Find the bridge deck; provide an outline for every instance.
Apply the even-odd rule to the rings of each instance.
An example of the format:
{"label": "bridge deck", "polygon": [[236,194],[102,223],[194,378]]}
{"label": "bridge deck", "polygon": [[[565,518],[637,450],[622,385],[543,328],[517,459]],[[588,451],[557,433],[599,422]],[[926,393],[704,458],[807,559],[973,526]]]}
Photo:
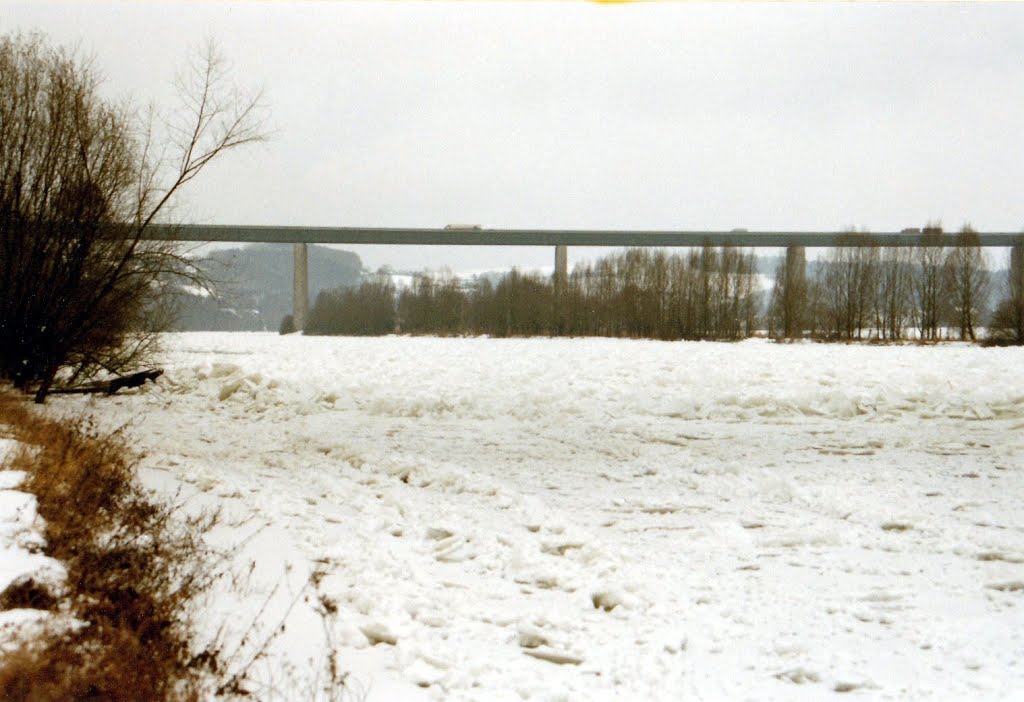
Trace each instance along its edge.
{"label": "bridge deck", "polygon": [[[154,225],[147,232],[146,238],[204,242],[273,243],[314,243],[347,244],[507,246],[689,247],[707,244],[746,247],[830,247],[838,244],[843,232],[775,231],[709,231],[573,230],[382,228],[222,225],[197,224],[176,226]],[[920,245],[921,233],[881,232],[870,234],[870,241],[886,246],[906,247]],[[1024,243],[1024,232],[978,232],[980,245],[987,247],[1006,247]],[[946,244],[952,239],[952,233],[947,233]]]}

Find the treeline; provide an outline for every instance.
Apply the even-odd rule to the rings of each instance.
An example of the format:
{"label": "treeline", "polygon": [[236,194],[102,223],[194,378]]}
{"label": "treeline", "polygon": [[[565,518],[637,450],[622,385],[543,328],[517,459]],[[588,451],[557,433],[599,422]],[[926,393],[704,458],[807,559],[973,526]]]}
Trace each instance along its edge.
{"label": "treeline", "polygon": [[[396,289],[388,276],[381,275],[371,280],[366,280],[356,287],[321,290],[307,321],[306,333],[324,335],[383,335],[395,332],[398,318],[396,312]],[[292,322],[288,317],[285,322]]]}
{"label": "treeline", "polygon": [[377,276],[354,288],[322,292],[316,299],[306,330],[310,334],[344,334],[367,335],[397,332],[417,334],[515,336],[555,335],[677,339],[740,339],[751,335],[757,329],[759,292],[753,254],[729,247],[706,247],[679,255],[637,248],[600,259],[594,264],[578,265],[566,279],[514,271],[495,281],[484,277],[465,282],[452,275],[418,276],[410,287],[398,292],[387,276]]}
{"label": "treeline", "polygon": [[802,248],[790,247],[779,265],[769,300],[763,304],[753,253],[735,248],[706,246],[678,253],[635,248],[578,266],[565,278],[513,271],[497,280],[484,277],[464,281],[450,274],[416,276],[411,286],[398,291],[388,275],[375,275],[357,287],[322,291],[316,300],[307,325],[307,334],[381,335],[390,333],[510,336],[591,336],[702,340],[736,340],[766,329],[775,338],[812,338],[826,340],[978,339],[979,328],[988,325],[988,341],[1024,344],[1024,246],[1014,247],[1007,295],[989,315],[991,278],[977,234],[967,226],[955,235],[946,235],[937,225],[924,228],[918,247],[882,247],[867,233],[850,232],[809,268]]}
{"label": "treeline", "polygon": [[[772,336],[792,338],[808,337],[831,340],[871,339],[896,340],[911,338],[929,341],[950,338],[976,341],[979,327],[987,325],[990,341],[1024,343],[1024,283],[1019,260],[1011,265],[1008,297],[1000,301],[992,315],[987,308],[992,282],[978,236],[968,225],[955,235],[946,235],[937,225],[924,228],[919,247],[883,247],[867,233],[849,232],[827,253],[814,276],[807,276],[802,249],[790,249],[778,269],[767,317],[767,329]],[[1014,257],[1020,257],[1020,247],[1014,248]]]}

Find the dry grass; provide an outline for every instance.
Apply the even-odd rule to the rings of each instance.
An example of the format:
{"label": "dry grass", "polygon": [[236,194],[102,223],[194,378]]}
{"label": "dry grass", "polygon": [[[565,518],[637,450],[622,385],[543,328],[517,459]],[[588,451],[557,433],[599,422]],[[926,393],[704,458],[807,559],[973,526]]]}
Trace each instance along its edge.
{"label": "dry grass", "polygon": [[[169,509],[153,506],[134,479],[136,460],[120,435],[103,435],[87,423],[57,421],[32,413],[21,398],[0,393],[0,422],[23,445],[4,467],[28,472],[25,489],[37,496],[39,513],[46,521],[47,554],[65,563],[68,573],[69,600],[59,604],[60,612],[43,637],[27,642],[0,660],[0,700],[105,700],[131,702],[198,699],[204,674],[218,664],[210,654],[192,656],[185,603],[204,587],[193,558],[200,547],[194,524],[176,528]],[[20,590],[4,593],[8,605],[54,607],[53,599],[23,583]],[[68,626],[69,616],[86,626]]]}
{"label": "dry grass", "polygon": [[[68,574],[66,593],[54,593],[31,580],[17,582],[0,594],[0,609],[19,607],[49,610],[54,613],[42,633],[0,657],[0,700],[12,702],[102,701],[123,702],[191,701],[208,698],[255,698],[248,674],[284,628],[287,611],[265,637],[258,637],[264,612],[259,612],[241,642],[226,651],[221,630],[203,649],[192,639],[196,628],[188,615],[221,578],[240,589],[247,574],[233,574],[203,546],[201,535],[219,522],[217,514],[188,518],[172,513],[172,507],[153,503],[135,479],[138,458],[120,433],[104,434],[86,420],[58,421],[41,414],[24,396],[0,391],[0,435],[14,437],[21,445],[0,467],[27,472],[23,489],[37,496],[39,514],[45,521],[46,554],[63,562]],[[336,668],[333,653],[328,653],[329,675],[320,692],[312,689],[297,693],[298,698],[362,699],[361,686]]]}

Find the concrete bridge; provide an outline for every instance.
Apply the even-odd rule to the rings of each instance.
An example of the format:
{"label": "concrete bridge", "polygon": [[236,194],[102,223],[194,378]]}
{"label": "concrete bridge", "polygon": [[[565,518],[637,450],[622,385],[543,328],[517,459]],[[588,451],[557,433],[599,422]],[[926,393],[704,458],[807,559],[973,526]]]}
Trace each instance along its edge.
{"label": "concrete bridge", "polygon": [[[787,256],[802,259],[805,247],[833,247],[839,245],[875,245],[891,247],[910,247],[922,245],[921,231],[917,229],[867,234],[861,241],[850,239],[848,232],[816,231],[749,231],[742,229],[723,231],[578,230],[487,229],[473,225],[450,225],[444,228],[383,228],[220,225],[199,224],[195,225],[151,225],[143,238],[154,240],[172,240],[196,242],[289,243],[294,245],[293,317],[297,329],[304,329],[308,311],[308,268],[307,245],[311,243],[334,244],[509,246],[545,246],[555,248],[555,280],[567,280],[567,247],[667,247],[732,246],[750,248],[779,247],[787,249]],[[1012,267],[1024,267],[1024,232],[978,232],[978,243],[985,247],[1013,247]],[[948,233],[941,245],[950,245],[953,235]]]}

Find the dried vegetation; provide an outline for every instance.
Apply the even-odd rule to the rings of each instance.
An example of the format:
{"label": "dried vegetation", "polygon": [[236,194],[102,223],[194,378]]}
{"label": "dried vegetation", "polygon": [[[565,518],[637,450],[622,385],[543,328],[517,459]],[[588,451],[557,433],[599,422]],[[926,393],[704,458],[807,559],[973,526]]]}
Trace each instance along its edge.
{"label": "dried vegetation", "polygon": [[196,565],[200,524],[184,524],[171,518],[170,509],[154,505],[134,479],[136,460],[120,435],[103,435],[86,421],[57,421],[30,412],[22,400],[0,393],[0,423],[23,445],[3,467],[26,471],[28,478],[23,488],[37,496],[39,515],[45,519],[46,554],[64,562],[68,573],[68,595],[59,598],[30,582],[4,594],[5,605],[51,609],[54,613],[41,636],[26,641],[0,659],[0,698],[7,700],[95,700],[136,701],[198,699],[213,656],[193,654],[185,603],[202,589],[205,581]]}

